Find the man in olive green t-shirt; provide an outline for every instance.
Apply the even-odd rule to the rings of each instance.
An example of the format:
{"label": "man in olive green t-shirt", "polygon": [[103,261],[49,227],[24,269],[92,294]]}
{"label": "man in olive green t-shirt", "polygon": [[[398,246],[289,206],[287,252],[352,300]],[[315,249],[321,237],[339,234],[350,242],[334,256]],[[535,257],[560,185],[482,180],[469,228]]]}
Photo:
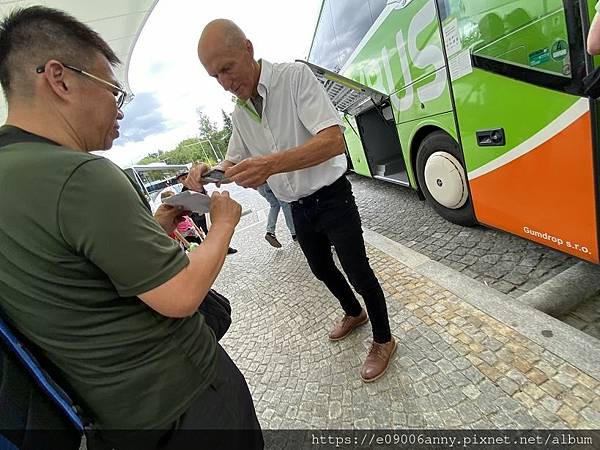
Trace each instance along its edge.
{"label": "man in olive green t-shirt", "polygon": [[[13,12],[0,23],[0,41],[8,44],[0,48],[0,82],[8,100],[8,118],[0,133],[0,313],[57,369],[60,381],[81,402],[100,430],[243,429],[260,429],[245,379],[218,343],[198,310],[222,266],[241,208],[226,192],[212,195],[210,232],[201,246],[187,257],[166,234],[174,230],[182,211],[162,205],[153,217],[144,199],[123,172],[110,161],[88,152],[108,149],[119,134],[118,121],[124,117],[121,110],[127,95],[115,78],[112,67],[120,61],[101,37],[83,24],[61,12],[43,7],[32,7]],[[262,436],[254,433],[255,442],[247,441],[244,448],[262,448]],[[236,448],[225,439],[222,448]]]}

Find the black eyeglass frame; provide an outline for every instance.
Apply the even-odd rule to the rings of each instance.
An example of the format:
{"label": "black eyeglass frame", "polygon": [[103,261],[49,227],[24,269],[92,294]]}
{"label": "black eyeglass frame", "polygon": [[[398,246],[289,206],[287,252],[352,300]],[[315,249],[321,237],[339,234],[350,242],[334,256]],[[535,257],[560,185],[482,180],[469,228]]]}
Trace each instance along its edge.
{"label": "black eyeglass frame", "polygon": [[[84,70],[68,64],[61,63],[64,67],[80,74],[98,82],[116,92],[113,92],[118,109],[120,109],[125,105],[129,103],[134,97],[134,95],[129,93],[120,87],[114,84],[100,78]],[[45,72],[45,66],[41,65],[36,68],[36,73],[41,73]]]}

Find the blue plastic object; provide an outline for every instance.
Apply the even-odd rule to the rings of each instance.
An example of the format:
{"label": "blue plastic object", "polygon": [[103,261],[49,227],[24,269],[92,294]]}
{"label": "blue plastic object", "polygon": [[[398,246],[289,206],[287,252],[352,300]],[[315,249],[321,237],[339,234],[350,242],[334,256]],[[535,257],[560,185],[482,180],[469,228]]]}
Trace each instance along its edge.
{"label": "blue plastic object", "polygon": [[[40,368],[38,363],[35,359],[22,345],[12,332],[7,324],[0,318],[0,338],[23,364],[27,371],[31,374],[35,381],[54,403],[62,410],[78,431],[83,433],[85,427],[82,420],[75,411],[71,401],[55,384],[44,371]],[[0,440],[0,450],[4,449],[2,442]]]}

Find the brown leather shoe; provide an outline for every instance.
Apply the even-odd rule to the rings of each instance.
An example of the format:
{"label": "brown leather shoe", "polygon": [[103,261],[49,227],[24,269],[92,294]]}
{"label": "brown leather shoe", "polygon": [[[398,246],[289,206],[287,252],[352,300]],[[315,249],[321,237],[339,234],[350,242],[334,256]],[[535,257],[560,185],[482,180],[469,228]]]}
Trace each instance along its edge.
{"label": "brown leather shoe", "polygon": [[329,334],[329,339],[333,341],[337,341],[343,339],[349,334],[356,328],[364,324],[369,320],[367,314],[363,308],[361,312],[357,317],[346,315],[335,325],[333,329]]}
{"label": "brown leather shoe", "polygon": [[265,238],[269,243],[270,245],[276,248],[281,248],[282,246],[282,244],[277,239],[275,234],[270,232],[268,232],[265,234]]}
{"label": "brown leather shoe", "polygon": [[373,342],[370,350],[361,369],[361,377],[364,382],[372,382],[378,379],[385,374],[396,348],[396,342],[393,337],[389,342],[382,344]]}

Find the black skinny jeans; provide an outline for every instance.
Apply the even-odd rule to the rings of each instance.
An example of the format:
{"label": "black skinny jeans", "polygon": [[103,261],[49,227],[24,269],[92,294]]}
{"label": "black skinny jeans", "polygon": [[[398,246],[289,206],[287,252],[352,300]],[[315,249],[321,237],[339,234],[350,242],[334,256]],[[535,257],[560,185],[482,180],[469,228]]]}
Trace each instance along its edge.
{"label": "black skinny jeans", "polygon": [[336,266],[329,247],[334,246],[342,267],[354,289],[363,297],[370,319],[375,342],[384,343],[391,339],[391,335],[385,299],[382,289],[369,263],[362,234],[361,222],[350,184],[346,177],[344,175],[332,184],[324,187],[310,195],[292,203],[292,212],[298,241],[313,274],[326,285],[331,292],[339,301],[345,313],[351,316],[359,315],[362,308],[344,276]]}

